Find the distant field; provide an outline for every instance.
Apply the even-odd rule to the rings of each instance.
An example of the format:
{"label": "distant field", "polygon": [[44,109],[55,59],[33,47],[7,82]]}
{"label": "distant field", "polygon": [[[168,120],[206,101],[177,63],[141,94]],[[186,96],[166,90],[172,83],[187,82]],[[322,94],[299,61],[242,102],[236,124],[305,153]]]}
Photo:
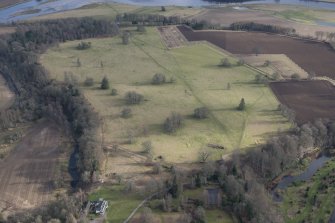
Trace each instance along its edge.
{"label": "distant field", "polygon": [[330,10],[322,9],[310,8],[301,6],[270,4],[257,4],[253,5],[248,5],[249,8],[265,12],[267,12],[275,16],[281,17],[289,20],[310,23],[314,23],[318,20],[327,21],[332,22],[330,21],[335,21],[335,16],[333,12],[333,10],[329,9]]}
{"label": "distant field", "polygon": [[112,19],[114,19],[117,14],[130,12],[128,13],[154,14],[158,14],[166,16],[172,16],[189,17],[197,14],[204,10],[200,8],[193,8],[174,6],[169,6],[165,7],[166,11],[161,11],[161,7],[145,7],[133,5],[129,5],[116,3],[107,4],[99,3],[87,5],[77,9],[68,11],[39,16],[31,18],[30,20],[37,20],[54,19],[76,17],[88,17],[86,16],[95,17],[102,17]]}
{"label": "distant field", "polygon": [[45,15],[41,16],[37,16],[30,19],[32,21],[36,20],[57,19],[65,18],[80,17],[102,17],[112,19],[114,19],[116,15],[120,13],[124,13],[132,11],[138,8],[138,6],[114,3],[112,4],[100,4],[96,3],[96,4],[87,5],[77,9],[68,11],[50,14]]}
{"label": "distant field", "polygon": [[[64,81],[64,72],[72,72],[81,84],[88,77],[94,78],[95,86],[90,88],[83,87],[84,94],[103,118],[105,125],[105,143],[118,143],[134,151],[142,151],[141,143],[148,140],[152,140],[154,156],[162,155],[168,161],[178,162],[195,161],[198,157],[198,151],[209,143],[224,145],[226,150],[214,150],[213,158],[218,158],[236,148],[244,148],[261,142],[270,134],[275,132],[279,129],[285,129],[290,126],[277,110],[278,102],[269,88],[261,84],[254,84],[256,73],[243,66],[228,68],[223,68],[218,66],[222,58],[228,57],[234,64],[236,60],[205,44],[199,44],[167,51],[161,40],[158,31],[154,28],[148,28],[146,34],[134,34],[129,45],[121,45],[121,38],[90,39],[93,48],[83,51],[76,50],[75,46],[81,41],[68,42],[50,50],[42,56],[41,61],[57,80]],[[126,92],[131,90],[136,91],[144,95],[146,101],[140,105],[130,106],[133,112],[133,117],[126,119],[120,118],[120,111],[127,106],[123,99]],[[183,128],[170,135],[163,132],[162,125],[165,119],[173,111],[180,113],[185,119]],[[176,79],[176,83],[159,86],[154,86],[150,84],[152,76],[156,73],[164,73],[168,78],[172,77]],[[203,120],[195,120],[192,116],[194,108],[206,106],[210,109],[210,118]],[[111,87],[117,89],[119,95],[111,97],[111,91],[98,89],[100,80],[106,75],[110,81]],[[235,110],[243,96],[246,100],[247,109],[244,113]],[[132,144],[125,144],[129,134],[136,136],[136,142]],[[81,62],[81,67],[76,66],[77,57]],[[226,90],[227,83],[231,83],[231,90]],[[104,65],[100,67],[101,60]]]}
{"label": "distant field", "polygon": [[196,14],[193,18],[199,20],[205,20],[212,23],[227,26],[234,22],[253,22],[285,27],[294,28],[299,35],[310,36],[314,36],[316,31],[335,32],[335,26],[316,25],[319,21],[330,22],[335,22],[335,16],[333,11],[321,10],[309,10],[306,8],[298,6],[272,4],[246,5],[250,9],[241,10],[237,10],[232,7],[213,8],[205,10],[201,14]]}

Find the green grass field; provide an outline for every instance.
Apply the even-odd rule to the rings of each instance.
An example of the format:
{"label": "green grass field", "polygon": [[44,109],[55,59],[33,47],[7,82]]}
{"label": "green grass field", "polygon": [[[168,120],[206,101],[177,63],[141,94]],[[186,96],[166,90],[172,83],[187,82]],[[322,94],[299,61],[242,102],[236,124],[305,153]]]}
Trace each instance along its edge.
{"label": "green grass field", "polygon": [[334,208],[335,203],[334,200],[334,194],[335,190],[334,185],[334,179],[335,161],[330,159],[324,167],[317,171],[317,172],[313,177],[311,181],[298,183],[295,185],[288,187],[284,194],[284,200],[281,206],[282,211],[286,217],[285,222],[292,223],[299,223],[306,219],[308,223],[309,222],[325,222],[330,216]]}
{"label": "green grass field", "polygon": [[113,185],[115,186],[108,186],[101,188],[89,196],[89,200],[97,200],[100,198],[107,200],[109,206],[107,210],[107,221],[111,223],[116,223],[123,222],[138,205],[142,200],[140,196],[135,194],[129,194],[123,192],[123,186]]}
{"label": "green grass field", "polygon": [[[264,85],[253,83],[256,73],[244,66],[228,68],[219,67],[220,60],[228,56],[206,44],[193,45],[171,50],[165,48],[156,29],[148,28],[145,34],[134,34],[129,45],[122,45],[120,38],[89,39],[93,43],[90,49],[82,51],[74,49],[80,41],[68,42],[50,50],[41,57],[41,61],[50,72],[52,77],[60,81],[64,80],[64,72],[72,72],[81,84],[88,77],[94,78],[96,85],[92,87],[82,87],[84,94],[103,119],[105,124],[105,143],[116,143],[123,144],[128,138],[129,132],[136,136],[136,142],[125,147],[134,151],[142,151],[141,143],[148,140],[152,140],[154,156],[162,155],[167,161],[178,162],[196,161],[198,157],[198,151],[209,143],[224,145],[226,150],[213,150],[212,158],[215,159],[238,148],[242,149],[263,142],[269,135],[278,131],[287,129],[290,125],[277,111],[278,102],[268,87]],[[120,111],[127,106],[124,100],[125,93],[131,90],[136,91],[142,94],[146,100],[140,105],[130,106],[133,112],[133,117],[126,119],[120,118]],[[184,118],[183,127],[174,134],[165,134],[162,127],[165,118],[173,111],[180,113]],[[152,76],[156,73],[164,73],[168,78],[172,77],[176,79],[176,83],[156,86],[150,84]],[[205,106],[210,109],[210,117],[204,120],[195,120],[192,116],[194,108]],[[108,77],[112,88],[118,89],[118,96],[112,96],[110,90],[99,90],[99,83],[104,76]],[[235,110],[243,96],[247,106],[246,112]],[[82,62],[80,67],[76,66],[77,57]],[[231,83],[231,90],[226,89],[227,83]],[[148,135],[143,135],[143,129],[148,131]],[[105,66],[100,67],[101,60]],[[233,63],[235,58],[229,58]]]}

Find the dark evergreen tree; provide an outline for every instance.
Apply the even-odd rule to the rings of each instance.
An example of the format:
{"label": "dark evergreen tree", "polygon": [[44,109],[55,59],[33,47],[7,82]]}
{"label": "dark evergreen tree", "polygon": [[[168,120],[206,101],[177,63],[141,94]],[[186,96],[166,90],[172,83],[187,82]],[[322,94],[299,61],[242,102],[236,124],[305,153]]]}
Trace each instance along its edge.
{"label": "dark evergreen tree", "polygon": [[242,98],[237,108],[237,110],[242,111],[244,111],[246,107],[245,101],[244,98]]}
{"label": "dark evergreen tree", "polygon": [[105,90],[110,88],[109,83],[109,81],[107,77],[104,77],[101,82],[101,89]]}

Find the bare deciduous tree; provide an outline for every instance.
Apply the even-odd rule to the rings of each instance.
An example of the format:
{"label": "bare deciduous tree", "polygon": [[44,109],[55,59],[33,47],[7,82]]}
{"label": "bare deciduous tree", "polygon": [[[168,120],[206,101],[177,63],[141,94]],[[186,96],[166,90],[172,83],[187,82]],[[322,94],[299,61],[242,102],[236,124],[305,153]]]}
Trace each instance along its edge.
{"label": "bare deciduous tree", "polygon": [[202,162],[206,162],[211,155],[211,152],[207,149],[203,148],[205,149],[201,149],[199,152],[199,161]]}

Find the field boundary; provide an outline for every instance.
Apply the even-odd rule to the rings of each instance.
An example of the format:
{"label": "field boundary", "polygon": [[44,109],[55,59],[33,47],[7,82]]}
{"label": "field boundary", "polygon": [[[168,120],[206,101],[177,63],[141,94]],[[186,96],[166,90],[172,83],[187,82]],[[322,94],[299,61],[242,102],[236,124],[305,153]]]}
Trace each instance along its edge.
{"label": "field boundary", "polygon": [[[203,41],[192,41],[188,42],[190,43],[189,45],[205,44],[207,45],[215,51],[219,51],[221,53],[227,54],[227,55],[236,59],[237,59],[241,58],[237,56],[236,55],[229,52],[224,49],[221,48],[205,40],[201,40]],[[245,63],[244,66],[245,66],[250,69],[261,74],[265,76],[268,76],[272,74],[270,74],[257,68],[258,67],[253,66],[250,64]]]}
{"label": "field boundary", "polygon": [[299,36],[286,35],[284,34],[274,33],[262,31],[252,31],[238,30],[234,30],[226,29],[228,30],[222,29],[223,30],[209,29],[199,30],[195,30],[190,27],[186,25],[181,25],[183,26],[190,29],[194,32],[196,33],[207,32],[231,32],[238,33],[236,32],[247,33],[263,33],[271,35],[279,36],[284,37],[301,40],[313,42],[319,43],[323,43],[328,44],[334,49],[334,48],[329,42],[322,40],[307,38],[309,37]]}
{"label": "field boundary", "polygon": [[322,76],[320,77],[315,77],[311,79],[314,80],[321,80],[330,82],[334,87],[335,85],[335,80],[332,79],[326,76]]}

